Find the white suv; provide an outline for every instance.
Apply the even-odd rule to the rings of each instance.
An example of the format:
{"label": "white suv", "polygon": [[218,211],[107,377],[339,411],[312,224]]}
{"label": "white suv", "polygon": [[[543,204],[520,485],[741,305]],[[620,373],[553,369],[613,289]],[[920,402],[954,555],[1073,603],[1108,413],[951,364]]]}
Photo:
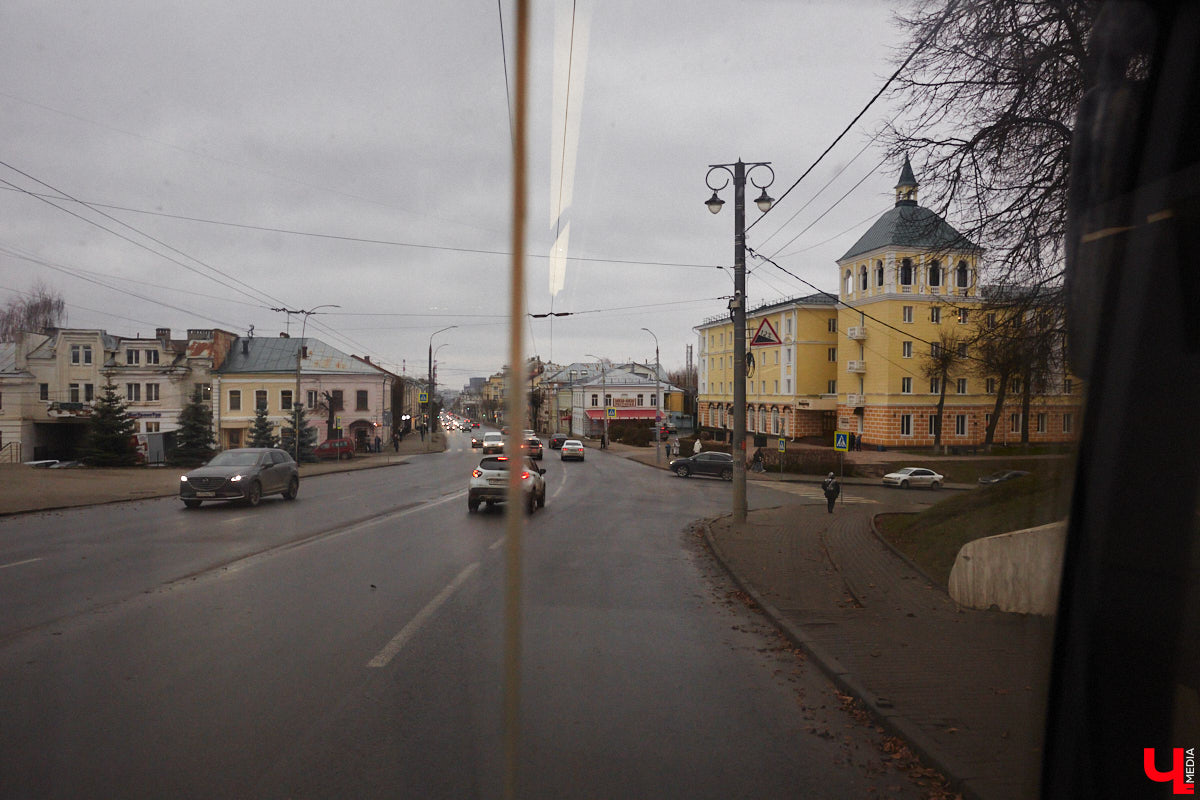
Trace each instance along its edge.
{"label": "white suv", "polygon": [[468,510],[472,513],[477,511],[481,502],[490,505],[506,502],[509,468],[522,469],[520,477],[524,505],[528,513],[532,513],[539,507],[544,507],[546,501],[545,470],[538,467],[527,457],[512,459],[504,455],[484,457],[472,472],[468,492]]}
{"label": "white suv", "polygon": [[482,450],[483,454],[500,453],[504,452],[504,439],[502,433],[492,431],[484,434],[482,440]]}

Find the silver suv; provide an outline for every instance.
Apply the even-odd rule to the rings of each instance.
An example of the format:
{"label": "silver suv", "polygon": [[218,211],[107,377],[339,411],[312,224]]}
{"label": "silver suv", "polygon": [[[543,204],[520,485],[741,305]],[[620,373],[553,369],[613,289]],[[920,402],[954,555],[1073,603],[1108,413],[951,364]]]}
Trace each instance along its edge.
{"label": "silver suv", "polygon": [[519,467],[524,506],[529,514],[540,507],[544,507],[546,500],[545,470],[536,466],[529,457],[513,458],[503,455],[484,457],[472,472],[468,492],[468,512],[475,513],[481,504],[495,505],[506,501],[509,469]]}

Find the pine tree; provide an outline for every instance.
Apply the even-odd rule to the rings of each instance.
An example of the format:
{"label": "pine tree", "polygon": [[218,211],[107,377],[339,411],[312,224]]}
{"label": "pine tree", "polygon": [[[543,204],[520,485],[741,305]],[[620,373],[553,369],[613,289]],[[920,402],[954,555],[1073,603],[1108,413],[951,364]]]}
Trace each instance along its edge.
{"label": "pine tree", "polygon": [[196,466],[204,463],[211,458],[215,449],[215,442],[212,429],[212,410],[202,400],[201,390],[197,387],[190,401],[181,411],[179,417],[179,427],[175,433],[175,446],[168,455],[168,463],[174,466]]}
{"label": "pine tree", "polygon": [[296,454],[294,431],[297,426],[302,431],[300,445],[299,462],[313,462],[317,461],[314,451],[316,446],[317,430],[307,424],[305,409],[302,404],[294,404],[289,420],[281,427],[279,447],[289,453],[295,458]]}
{"label": "pine tree", "polygon": [[90,466],[134,466],[140,461],[134,437],[137,429],[136,422],[127,414],[127,406],[117,393],[116,386],[110,381],[104,385],[101,397],[94,403],[84,450],[84,462]]}
{"label": "pine tree", "polygon": [[249,447],[266,448],[272,448],[278,446],[273,425],[268,418],[266,407],[257,407],[255,419],[250,431]]}

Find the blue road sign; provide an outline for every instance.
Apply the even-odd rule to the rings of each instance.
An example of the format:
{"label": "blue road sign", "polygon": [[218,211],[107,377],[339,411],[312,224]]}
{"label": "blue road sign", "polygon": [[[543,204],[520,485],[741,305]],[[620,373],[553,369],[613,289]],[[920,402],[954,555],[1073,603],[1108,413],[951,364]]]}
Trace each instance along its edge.
{"label": "blue road sign", "polygon": [[848,452],[848,433],[843,431],[835,431],[834,450],[840,452]]}

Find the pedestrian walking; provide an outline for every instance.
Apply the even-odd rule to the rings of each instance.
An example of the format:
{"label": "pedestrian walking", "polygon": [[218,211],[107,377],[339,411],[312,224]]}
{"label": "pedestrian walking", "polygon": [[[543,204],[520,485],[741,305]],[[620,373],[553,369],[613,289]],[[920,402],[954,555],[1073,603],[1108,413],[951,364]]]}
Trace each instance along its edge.
{"label": "pedestrian walking", "polygon": [[753,462],[752,471],[758,473],[764,472],[764,456],[762,448],[760,446],[753,455]]}
{"label": "pedestrian walking", "polygon": [[374,453],[382,453],[382,441],[380,436],[376,435],[374,439]]}
{"label": "pedestrian walking", "polygon": [[848,451],[854,451],[855,447],[855,434],[851,431],[848,435],[848,445],[847,447]]}
{"label": "pedestrian walking", "polygon": [[394,432],[392,436],[392,444],[395,452],[398,453],[399,441],[399,434]]}
{"label": "pedestrian walking", "polygon": [[696,455],[700,453],[702,449],[701,440],[698,434],[694,443],[693,451],[693,455]]}
{"label": "pedestrian walking", "polygon": [[678,436],[672,437],[669,455],[672,453],[677,457],[682,456],[681,445]]}
{"label": "pedestrian walking", "polygon": [[840,484],[835,476],[833,472],[829,472],[822,484],[822,489],[827,501],[827,505],[828,513],[832,514],[834,509],[835,502],[840,494]]}
{"label": "pedestrian walking", "polygon": [[601,438],[601,449],[607,449],[607,437],[605,433],[602,433]]}

